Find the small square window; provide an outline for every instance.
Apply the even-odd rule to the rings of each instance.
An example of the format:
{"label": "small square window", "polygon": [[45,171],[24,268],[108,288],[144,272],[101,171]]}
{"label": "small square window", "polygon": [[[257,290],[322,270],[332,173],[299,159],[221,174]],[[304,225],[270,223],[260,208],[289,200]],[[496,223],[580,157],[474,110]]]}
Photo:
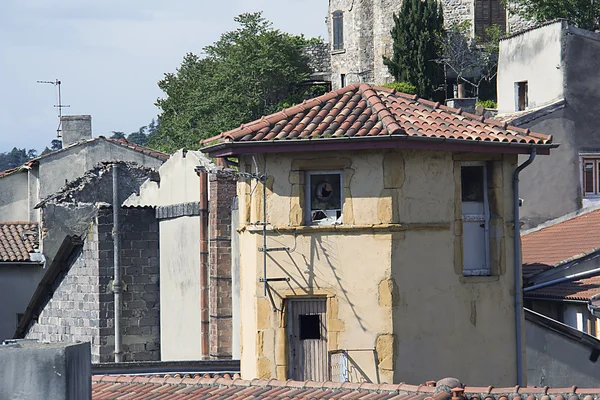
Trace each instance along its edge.
{"label": "small square window", "polygon": [[527,109],[529,105],[528,104],[528,84],[527,80],[522,82],[515,82],[516,111],[522,111]]}
{"label": "small square window", "polygon": [[314,315],[299,315],[299,336],[300,340],[317,339],[317,340],[321,339],[320,315],[316,314]]}
{"label": "small square window", "polygon": [[342,188],[342,173],[333,171],[315,172],[307,172],[307,203],[310,207],[307,217],[307,225],[330,225],[342,223],[342,207],[343,203]]}

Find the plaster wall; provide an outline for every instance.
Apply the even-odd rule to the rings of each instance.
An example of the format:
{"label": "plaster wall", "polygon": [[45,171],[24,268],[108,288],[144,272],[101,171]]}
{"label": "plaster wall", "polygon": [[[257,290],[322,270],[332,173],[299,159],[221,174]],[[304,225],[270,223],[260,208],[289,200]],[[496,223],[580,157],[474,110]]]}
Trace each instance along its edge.
{"label": "plaster wall", "polygon": [[[286,317],[286,301],[300,297],[327,297],[328,349],[377,349],[377,360],[371,352],[353,356],[363,372],[354,377],[355,381],[390,382],[422,382],[434,378],[457,376],[473,384],[510,385],[515,381],[513,272],[511,179],[517,156],[466,154],[405,150],[384,152],[366,151],[311,154],[275,154],[257,157],[257,164],[268,171],[267,218],[270,222],[267,247],[289,247],[289,251],[268,252],[267,278],[288,277],[290,282],[271,282],[276,309],[275,313],[258,280],[263,274],[263,256],[256,249],[262,245],[261,228],[248,223],[262,220],[262,188],[254,182],[239,182],[240,222],[242,345],[242,375],[244,379],[276,377],[281,380],[287,378]],[[460,215],[460,177],[458,168],[463,160],[488,160],[493,163],[494,209],[492,242],[493,277],[462,277],[462,245]],[[342,169],[344,176],[343,225],[303,227],[304,170]],[[466,352],[474,363],[491,356],[496,368],[474,370],[471,363],[456,363]],[[241,157],[241,169],[253,167],[249,159]]]}
{"label": "plaster wall", "polygon": [[44,273],[44,269],[42,265],[36,264],[19,264],[15,263],[14,265],[0,265],[0,305],[0,341],[12,338],[15,332],[17,325],[17,313],[24,313],[31,297]]}
{"label": "plaster wall", "polygon": [[160,309],[169,311],[161,312],[161,360],[165,361],[184,360],[198,360],[201,356],[201,340],[200,329],[201,325],[200,294],[200,255],[198,248],[200,241],[200,217],[185,216],[174,219],[160,220],[160,295],[161,304]]}
{"label": "plaster wall", "polygon": [[[159,220],[160,270],[160,308],[169,312],[160,313],[161,339],[161,361],[189,360],[196,360],[202,357],[200,327],[201,323],[200,296],[200,254],[199,250],[200,236],[200,216],[180,216],[179,217]],[[134,193],[125,201],[124,206],[166,206],[200,201],[199,178],[195,171],[196,167],[210,161],[200,152],[177,150],[159,169],[160,183],[148,179],[141,185],[139,194]]]}
{"label": "plaster wall", "polygon": [[198,202],[200,197],[199,188],[199,178],[195,171],[196,167],[210,161],[201,152],[177,150],[158,170],[160,177],[160,182],[156,182],[148,179],[141,186],[139,192],[131,195],[124,203],[125,206],[160,206],[191,202]]}
{"label": "plaster wall", "polygon": [[525,324],[527,342],[526,346],[527,384],[531,386],[568,387],[572,386],[592,388],[600,386],[600,364],[589,360],[593,347],[528,320]]}
{"label": "plaster wall", "polygon": [[26,172],[17,172],[10,175],[0,178],[0,221],[6,222],[15,221],[29,221],[28,206],[28,184]]}
{"label": "plaster wall", "polygon": [[26,400],[92,400],[92,393],[90,347],[90,343],[64,344],[19,343],[4,346],[0,345],[0,398],[5,399]]}
{"label": "plaster wall", "polygon": [[[561,146],[553,150],[551,157],[541,157],[523,171],[521,175],[520,195],[525,201],[521,211],[521,217],[525,229],[533,227],[548,220],[576,211],[591,202],[597,202],[598,198],[583,198],[581,179],[580,153],[600,153],[600,136],[597,129],[600,120],[592,105],[600,102],[600,96],[594,89],[600,82],[596,72],[600,67],[600,35],[569,26],[563,27],[562,40],[562,50],[555,47],[554,52],[562,54],[562,77],[554,76],[564,84],[562,94],[567,104],[561,109],[527,123],[520,125],[535,132],[553,135],[553,141]],[[531,60],[530,75],[543,78],[542,87],[537,89],[543,93],[552,87],[553,83],[544,81],[555,71],[546,71],[546,61],[535,56]],[[539,29],[536,38],[545,32],[557,34],[563,23],[558,22]],[[505,86],[510,86],[510,79],[503,79],[500,71],[498,91],[506,90]],[[551,50],[539,48],[536,50],[544,54]],[[530,86],[530,96],[538,96]],[[561,195],[556,194],[559,186]],[[512,40],[502,41],[502,45]],[[524,46],[523,53],[528,46]]]}
{"label": "plaster wall", "polygon": [[60,190],[66,183],[74,180],[95,167],[101,162],[114,161],[130,161],[146,167],[157,168],[162,165],[163,161],[128,148],[108,141],[102,138],[97,141],[88,142],[84,145],[78,146],[73,146],[72,148],[48,157],[39,160],[39,198],[33,200],[33,205],[42,199]]}
{"label": "plaster wall", "polygon": [[558,22],[525,32],[513,37],[500,41],[497,83],[498,107],[499,113],[508,113],[517,111],[515,82],[527,81],[528,89],[528,108],[534,108],[546,105],[564,98],[565,68],[563,44],[566,22],[558,21]]}

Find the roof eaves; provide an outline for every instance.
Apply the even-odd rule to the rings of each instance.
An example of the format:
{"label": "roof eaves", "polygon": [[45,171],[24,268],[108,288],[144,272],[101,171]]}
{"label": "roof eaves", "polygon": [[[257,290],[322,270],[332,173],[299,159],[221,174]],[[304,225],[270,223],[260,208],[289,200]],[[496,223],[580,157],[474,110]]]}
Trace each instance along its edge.
{"label": "roof eaves", "polygon": [[558,321],[548,317],[526,308],[524,308],[525,319],[536,324],[544,326],[549,329],[571,339],[575,340],[599,350],[600,350],[600,340],[588,334],[571,327]]}
{"label": "roof eaves", "polygon": [[494,119],[505,122],[516,127],[526,124],[565,108],[567,104],[565,99],[560,99],[558,100],[543,106],[532,109],[519,112],[496,115]]}
{"label": "roof eaves", "polygon": [[562,216],[545,222],[535,227],[521,232],[521,236],[525,236],[536,232],[553,226],[576,218],[586,214],[600,209],[600,203],[592,206],[580,209],[574,212],[566,214]]}
{"label": "roof eaves", "polygon": [[[404,134],[394,134],[382,136],[350,137],[302,139],[276,140],[264,141],[266,140],[237,142],[231,141],[218,143],[201,149],[203,153],[214,154],[226,149],[247,148],[255,148],[284,145],[289,147],[289,152],[300,151],[304,151],[303,147],[308,147],[324,143],[332,144],[353,143],[360,147],[360,143],[372,142],[373,143],[395,140],[402,141],[431,143],[433,148],[437,146],[432,145],[442,143],[469,147],[473,146],[503,149],[511,148],[530,149],[534,148],[550,150],[559,146],[559,144],[553,143],[544,144],[513,142],[508,142],[481,140],[472,140],[436,137],[417,137]],[[224,156],[220,154],[216,156]]]}
{"label": "roof eaves", "polygon": [[524,34],[531,31],[559,22],[566,23],[568,26],[568,20],[564,18],[557,18],[551,20],[538,23],[534,25],[512,33],[506,35],[500,38],[500,41],[504,41]]}

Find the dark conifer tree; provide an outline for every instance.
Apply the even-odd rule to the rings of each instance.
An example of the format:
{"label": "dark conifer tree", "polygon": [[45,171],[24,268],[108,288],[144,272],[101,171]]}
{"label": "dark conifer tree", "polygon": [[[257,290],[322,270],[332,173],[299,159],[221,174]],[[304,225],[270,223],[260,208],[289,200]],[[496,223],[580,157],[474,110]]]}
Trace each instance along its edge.
{"label": "dark conifer tree", "polygon": [[442,5],[435,0],[404,0],[399,13],[393,15],[394,25],[391,31],[391,35],[393,42],[393,53],[391,58],[384,57],[384,63],[397,81],[410,83],[416,87],[418,95],[428,98],[434,97],[435,90],[443,84],[443,71],[441,66],[435,62],[439,57],[439,36],[444,34]]}

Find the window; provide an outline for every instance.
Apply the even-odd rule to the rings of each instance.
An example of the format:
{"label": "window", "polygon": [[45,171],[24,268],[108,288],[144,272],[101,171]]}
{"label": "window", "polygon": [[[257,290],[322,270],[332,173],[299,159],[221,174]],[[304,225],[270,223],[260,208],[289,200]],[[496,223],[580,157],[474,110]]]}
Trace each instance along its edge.
{"label": "window", "polygon": [[482,162],[466,162],[461,167],[461,192],[463,235],[463,276],[491,276],[490,261],[490,239],[489,235],[490,213],[488,198],[488,169],[486,164]]}
{"label": "window", "polygon": [[306,204],[310,207],[307,216],[307,225],[330,225],[342,223],[342,206],[343,202],[342,187],[342,175],[341,171],[308,171],[306,180],[307,184],[306,196],[307,194]]}
{"label": "window", "polygon": [[486,35],[486,30],[493,25],[498,25],[503,33],[506,31],[506,12],[503,0],[475,0],[475,34],[476,38],[484,38]]}
{"label": "window", "polygon": [[321,339],[321,334],[320,317],[317,313],[313,315],[299,315],[299,340],[317,339],[317,340]]}
{"label": "window", "polygon": [[582,184],[584,197],[592,197],[600,195],[600,186],[599,182],[600,176],[600,154],[596,157],[582,157],[581,161],[582,169]]}
{"label": "window", "polygon": [[341,86],[339,87],[345,87],[346,85],[346,75],[344,74],[340,74],[340,80]]}
{"label": "window", "polygon": [[526,81],[521,82],[515,82],[515,91],[516,111],[522,111],[527,109],[528,105],[528,85]]}
{"label": "window", "polygon": [[334,11],[332,17],[333,42],[333,51],[339,50],[343,50],[343,15],[341,11]]}

